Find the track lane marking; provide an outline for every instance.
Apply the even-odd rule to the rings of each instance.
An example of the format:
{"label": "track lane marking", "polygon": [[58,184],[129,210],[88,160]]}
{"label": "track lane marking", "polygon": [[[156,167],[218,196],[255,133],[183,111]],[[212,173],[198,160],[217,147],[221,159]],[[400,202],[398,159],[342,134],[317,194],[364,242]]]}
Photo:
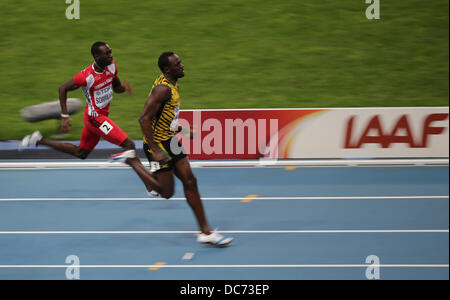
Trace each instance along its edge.
{"label": "track lane marking", "polygon": [[[449,229],[426,229],[422,230],[418,229],[394,229],[390,230],[221,230],[222,233],[237,234],[296,234],[319,233],[335,233],[333,234],[342,233],[449,233]],[[190,230],[180,231],[173,230],[159,231],[142,230],[126,231],[93,231],[85,230],[87,231],[73,230],[64,231],[0,231],[0,235],[42,235],[49,234],[47,235],[69,234],[192,234],[194,235],[199,233],[199,231]]]}
{"label": "track lane marking", "polygon": [[[448,195],[427,195],[423,196],[322,196],[315,196],[307,197],[309,196],[293,197],[254,197],[253,200],[401,200],[424,199],[449,199]],[[164,198],[153,198],[143,197],[129,198],[131,197],[123,198],[101,198],[81,197],[65,198],[56,197],[52,198],[0,198],[0,202],[30,201],[172,201],[187,200],[183,197],[175,197],[168,200]],[[230,200],[241,201],[247,197],[203,197],[202,201],[213,201]]]}
{"label": "track lane marking", "polygon": [[[153,265],[0,265],[0,268],[66,268],[70,267],[89,268],[148,268],[146,269],[155,268],[231,268],[363,268],[372,267],[375,265],[365,264],[289,264],[255,265],[182,265],[178,265],[157,264]],[[381,264],[375,266],[382,268],[449,268],[449,264]]]}

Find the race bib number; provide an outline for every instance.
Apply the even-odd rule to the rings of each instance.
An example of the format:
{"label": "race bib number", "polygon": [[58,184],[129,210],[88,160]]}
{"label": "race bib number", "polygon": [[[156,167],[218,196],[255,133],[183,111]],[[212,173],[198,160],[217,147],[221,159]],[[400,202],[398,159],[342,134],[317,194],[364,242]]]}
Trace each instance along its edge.
{"label": "race bib number", "polygon": [[109,104],[111,102],[113,95],[112,85],[111,85],[106,86],[106,87],[96,91],[94,91],[94,95],[95,103],[98,108],[102,108]]}
{"label": "race bib number", "polygon": [[109,123],[109,122],[105,121],[100,125],[100,128],[99,129],[106,135],[108,135],[114,127]]}
{"label": "race bib number", "polygon": [[159,170],[160,170],[161,167],[159,162],[153,161],[151,161],[150,164],[150,172],[153,173]]}
{"label": "race bib number", "polygon": [[180,109],[180,106],[176,106],[174,110],[174,117],[170,126],[170,130],[173,131],[177,131],[178,127],[178,121]]}

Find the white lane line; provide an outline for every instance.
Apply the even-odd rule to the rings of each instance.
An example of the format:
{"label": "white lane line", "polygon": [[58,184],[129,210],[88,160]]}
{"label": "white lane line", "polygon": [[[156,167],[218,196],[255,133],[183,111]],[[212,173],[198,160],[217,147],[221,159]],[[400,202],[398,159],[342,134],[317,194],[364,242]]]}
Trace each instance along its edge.
{"label": "white lane line", "polygon": [[376,266],[382,268],[449,268],[449,264],[382,264],[378,265],[358,264],[282,264],[272,265],[0,265],[0,268],[75,268],[73,267],[86,268],[364,268]]}
{"label": "white lane line", "polygon": [[[320,197],[322,196],[300,197],[258,197],[254,199],[255,201],[262,200],[388,200],[400,200],[423,199],[449,199],[449,195],[439,195],[435,196],[427,195],[422,196],[335,196],[337,197],[329,196]],[[75,198],[77,197],[69,198],[58,198],[0,198],[0,202],[29,201],[163,201],[186,200],[184,197],[172,198],[168,200],[163,198],[150,198],[146,197],[142,198],[129,198],[131,197],[123,198],[93,198],[89,197]],[[205,201],[219,201],[224,200],[241,201],[245,196],[240,197],[206,197],[201,199]]]}
{"label": "white lane line", "polygon": [[[195,160],[190,162],[192,168],[219,168],[226,167],[243,168],[266,167],[286,167],[293,166],[316,167],[329,167],[333,166],[340,167],[355,167],[359,166],[366,167],[375,167],[379,166],[388,167],[392,166],[396,167],[409,166],[449,166],[449,158],[421,159],[399,159],[336,159],[332,160],[326,159],[304,160],[299,159],[295,160],[267,160],[263,159],[257,160],[222,160],[217,161],[213,160]],[[36,170],[59,169],[125,169],[130,167],[126,165],[116,162],[112,163],[104,161],[59,161],[17,162],[0,162],[0,170]],[[149,162],[145,160],[141,160],[144,166],[149,167]]]}
{"label": "white lane line", "polygon": [[[284,233],[288,234],[323,233],[393,233],[449,233],[449,229],[431,229],[429,230],[222,230],[221,233],[236,234],[282,234]],[[201,233],[198,231],[147,231],[143,230],[133,231],[89,231],[91,230],[83,231],[75,231],[68,230],[70,231],[0,231],[0,235],[18,235],[22,234],[27,235],[38,235],[77,234],[194,234]]]}

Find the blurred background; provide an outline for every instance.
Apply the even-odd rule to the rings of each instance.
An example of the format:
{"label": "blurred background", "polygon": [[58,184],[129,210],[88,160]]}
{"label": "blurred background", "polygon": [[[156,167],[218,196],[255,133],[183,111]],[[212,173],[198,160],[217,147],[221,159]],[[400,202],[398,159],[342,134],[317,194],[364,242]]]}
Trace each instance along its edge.
{"label": "blurred background", "polygon": [[[58,87],[93,62],[90,50],[92,43],[99,40],[107,42],[112,48],[121,81],[127,79],[134,90],[134,96],[124,94],[116,95],[111,105],[111,118],[134,139],[141,139],[138,118],[153,82],[160,72],[157,65],[158,55],[164,51],[174,51],[182,58],[186,76],[179,81],[183,109],[234,108],[380,107],[449,106],[449,61],[448,0],[410,0],[406,1],[380,0],[380,20],[368,20],[365,14],[368,4],[363,0],[273,0],[224,1],[208,0],[139,1],[99,0],[80,1],[80,19],[67,20],[66,11],[71,4],[62,0],[34,1],[1,0],[0,19],[0,140],[20,139],[34,130],[39,130],[46,136],[58,133],[59,120],[30,123],[22,119],[19,112],[24,107],[58,99]],[[72,116],[73,128],[64,139],[78,140],[83,125],[81,112]],[[84,101],[81,89],[68,94]]]}

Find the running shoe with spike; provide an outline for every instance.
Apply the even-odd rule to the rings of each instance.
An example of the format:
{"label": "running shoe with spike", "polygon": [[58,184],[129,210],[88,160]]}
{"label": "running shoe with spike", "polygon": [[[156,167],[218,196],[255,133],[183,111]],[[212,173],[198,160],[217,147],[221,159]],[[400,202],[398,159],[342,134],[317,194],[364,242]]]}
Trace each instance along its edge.
{"label": "running shoe with spike", "polygon": [[43,138],[42,134],[38,131],[36,131],[31,134],[26,136],[25,136],[19,144],[19,151],[23,150],[25,148],[30,147],[32,146],[37,147],[37,143]]}
{"label": "running shoe with spike", "polygon": [[148,196],[153,197],[160,197],[160,194],[158,192],[154,191],[155,190],[149,191],[147,189],[147,192]]}
{"label": "running shoe with spike", "polygon": [[136,151],[134,150],[128,150],[123,152],[115,154],[110,156],[108,160],[110,162],[117,162],[126,163],[126,160],[129,158],[135,158],[136,156]]}
{"label": "running shoe with spike", "polygon": [[210,244],[215,246],[224,247],[228,245],[232,242],[233,238],[231,237],[225,237],[222,235],[216,230],[213,230],[209,235],[202,233],[198,235],[197,240],[200,243]]}

